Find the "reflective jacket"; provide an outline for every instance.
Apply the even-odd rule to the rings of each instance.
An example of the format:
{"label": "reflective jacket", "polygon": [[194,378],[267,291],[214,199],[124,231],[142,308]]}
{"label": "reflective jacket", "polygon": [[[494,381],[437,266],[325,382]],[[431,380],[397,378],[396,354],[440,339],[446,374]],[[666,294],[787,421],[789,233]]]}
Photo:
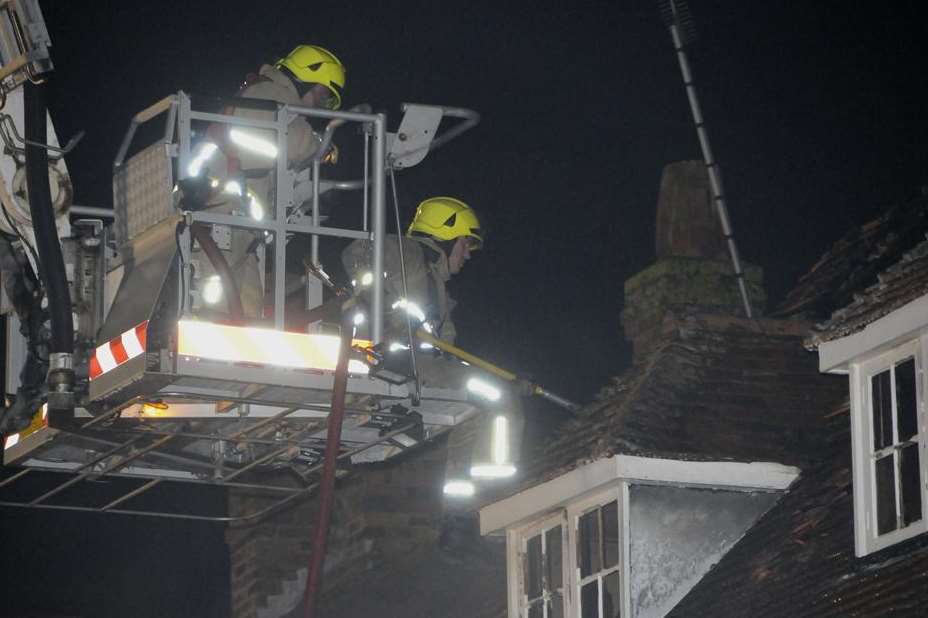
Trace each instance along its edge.
{"label": "reflective jacket", "polygon": [[[423,312],[435,335],[443,340],[453,343],[456,336],[456,330],[450,315],[456,303],[447,292],[446,283],[450,278],[448,257],[432,238],[418,237],[402,237],[409,297]],[[387,235],[385,239],[384,260],[385,275],[384,284],[386,314],[384,327],[386,338],[406,339],[405,313],[401,310],[391,310],[392,306],[404,297],[399,248],[397,235]],[[361,290],[364,273],[371,273],[373,243],[366,240],[356,240],[347,246],[342,254],[342,261],[346,271],[356,284],[356,290]],[[418,325],[413,319],[413,327]]]}
{"label": "reflective jacket", "polygon": [[[238,94],[239,97],[262,99],[290,105],[304,105],[294,85],[289,78],[273,66],[263,64],[257,77],[249,80]],[[315,154],[321,142],[320,138],[303,116],[295,118],[289,125],[287,137],[288,167],[298,167]],[[237,152],[243,170],[268,169],[273,168],[273,159],[250,152],[246,148],[238,147]],[[235,116],[274,121],[274,112],[237,107],[232,112]],[[275,145],[277,141],[275,131],[248,129],[243,129]]]}

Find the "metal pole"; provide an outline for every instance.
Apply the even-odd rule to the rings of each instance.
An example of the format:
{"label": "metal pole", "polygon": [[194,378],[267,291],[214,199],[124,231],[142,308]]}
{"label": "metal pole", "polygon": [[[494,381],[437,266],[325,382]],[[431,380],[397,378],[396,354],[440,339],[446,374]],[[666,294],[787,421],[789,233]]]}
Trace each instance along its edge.
{"label": "metal pole", "polygon": [[314,542],[304,594],[305,618],[314,618],[320,585],[325,554],[328,530],[333,503],[335,472],[340,444],[348,377],[348,366],[353,330],[346,303],[343,310],[339,355],[334,378],[331,412],[328,419],[327,438],[320,489],[320,505]]}
{"label": "metal pole", "polygon": [[[515,374],[506,370],[430,334],[420,328],[416,333],[417,337],[442,351],[470,364],[480,368],[497,377],[510,382],[517,382],[520,378]],[[571,412],[578,410],[580,406],[573,402],[551,392],[534,382],[529,382],[531,394],[539,396]]]}
{"label": "metal pole", "polygon": [[[408,304],[410,301],[408,291],[407,275],[402,231],[399,210],[398,195],[396,186],[394,169],[391,164],[389,169],[397,233],[397,243],[399,251],[403,289],[403,297]],[[421,385],[417,368],[416,344],[413,336],[412,317],[406,310],[405,320],[407,329],[407,340],[409,347],[410,366],[414,384],[414,392],[411,399],[412,406],[419,406],[421,399]]]}
{"label": "metal pole", "polygon": [[[238,431],[227,437],[221,437],[225,440],[233,440],[252,432],[268,424],[286,416],[299,409],[294,407],[284,410],[276,415],[256,424]],[[143,493],[155,487],[165,479],[155,479],[141,487],[104,506],[101,510],[109,510],[127,500]],[[231,475],[222,479],[223,481],[227,481],[256,465],[253,461],[251,465],[247,466],[243,469],[240,469]],[[181,432],[174,433],[165,433],[160,435],[174,437],[181,437]]]}
{"label": "metal pole", "polygon": [[275,181],[273,191],[275,195],[274,218],[274,318],[274,329],[284,330],[285,318],[286,289],[286,238],[287,210],[292,200],[292,183],[288,174],[287,165],[289,154],[287,150],[288,126],[288,115],[283,108],[278,107],[276,114],[278,156],[275,160]]}
{"label": "metal pole", "polygon": [[[320,168],[320,162],[318,158],[314,158],[312,165],[312,175],[313,179],[312,196],[312,223],[314,227],[319,227],[320,223],[319,186]],[[313,266],[320,267],[319,256],[319,235],[314,233],[311,237],[311,259]]]}
{"label": "metal pole", "polygon": [[362,134],[364,146],[364,161],[363,184],[363,224],[362,229],[369,232],[369,190],[370,156],[370,125],[364,124]]}
{"label": "metal pole", "polygon": [[373,174],[373,183],[374,193],[372,203],[373,264],[372,303],[371,311],[372,327],[371,334],[374,345],[383,341],[384,295],[383,285],[385,228],[386,223],[385,210],[385,174],[386,138],[385,134],[386,116],[382,113],[377,115],[374,123]]}
{"label": "metal pole", "polygon": [[79,205],[72,205],[69,209],[69,214],[75,216],[95,218],[106,219],[115,219],[114,209]]}
{"label": "metal pole", "polygon": [[730,223],[717,162],[714,159],[692,76],[678,24],[672,21],[669,27],[681,71],[704,160],[709,176],[713,199],[728,247],[733,267],[737,280],[746,316],[752,319],[753,315],[749,299],[739,255]]}

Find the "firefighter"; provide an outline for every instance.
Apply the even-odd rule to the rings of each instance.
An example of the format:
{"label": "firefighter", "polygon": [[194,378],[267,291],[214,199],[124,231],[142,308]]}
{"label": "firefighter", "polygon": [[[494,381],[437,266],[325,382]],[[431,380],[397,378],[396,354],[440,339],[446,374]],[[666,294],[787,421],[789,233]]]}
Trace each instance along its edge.
{"label": "firefighter", "polygon": [[[448,294],[446,284],[452,276],[460,272],[471,256],[471,252],[480,248],[483,242],[479,220],[473,209],[462,201],[452,197],[433,197],[425,200],[418,206],[415,216],[402,240],[409,300],[405,299],[398,243],[400,239],[393,235],[388,235],[385,242],[384,264],[386,273],[384,284],[385,304],[390,311],[385,324],[386,340],[406,341],[406,315],[412,316],[414,327],[419,325],[445,341],[454,343],[456,331],[451,315],[455,303]],[[372,284],[372,244],[367,239],[351,242],[342,253],[342,261],[357,290],[362,291]],[[424,384],[429,380],[423,375]]]}
{"label": "firefighter", "polygon": [[[275,131],[214,122],[209,128],[207,141],[199,145],[208,149],[201,166],[210,158],[218,147],[225,159],[225,174],[220,189],[224,194],[207,206],[214,212],[238,211],[256,219],[274,216],[274,186],[278,139]],[[271,65],[263,65],[258,72],[247,77],[236,97],[267,100],[282,104],[331,109],[339,109],[346,76],[345,67],[333,53],[316,45],[301,45]],[[262,319],[264,295],[256,254],[263,240],[262,234],[236,228],[232,233],[232,247],[227,271],[234,273],[234,285],[221,285],[221,295],[217,275],[208,276],[218,291],[201,296],[232,312],[231,294],[241,297],[242,312],[245,319]],[[304,116],[298,116],[289,123],[287,130],[287,166],[294,171],[308,166],[320,147],[321,139]],[[228,106],[223,112],[237,117],[268,121],[275,120],[275,111],[243,105]],[[338,156],[334,147],[322,162],[334,163]]]}
{"label": "firefighter", "polygon": [[[392,310],[385,322],[385,337],[388,341],[403,342],[407,340],[407,315],[413,318],[413,330],[422,327],[440,339],[453,343],[457,334],[451,316],[455,303],[448,294],[446,284],[451,277],[459,273],[475,251],[483,246],[483,235],[478,217],[472,208],[462,201],[452,197],[432,197],[420,203],[403,241],[409,300],[404,302],[402,276],[397,236],[388,236],[385,243],[385,306]],[[525,419],[518,389],[500,389],[500,393],[490,401],[481,402],[484,413],[454,428],[448,438],[448,458],[446,466],[446,488],[476,480],[503,478],[515,472],[513,462],[518,459]],[[471,378],[493,378],[451,359],[436,357],[420,348],[417,358],[418,376],[423,387],[463,389]],[[343,251],[342,261],[357,290],[362,290],[373,282],[370,268],[372,247],[370,241],[354,241]],[[459,506],[452,499],[448,506],[453,510]]]}
{"label": "firefighter", "polygon": [[[249,75],[237,96],[241,98],[264,99],[284,104],[337,110],[341,105],[341,93],[346,81],[345,67],[336,56],[324,48],[313,45],[301,45],[272,65],[263,65],[257,75]],[[277,141],[274,132],[241,130],[235,134],[230,130],[223,149],[230,160],[230,170],[237,166],[250,177],[252,170],[271,170]],[[295,169],[303,168],[315,154],[320,144],[320,137],[304,117],[297,117],[289,124],[287,136],[288,166]],[[274,114],[269,111],[235,107],[233,113],[238,116],[272,121]]]}

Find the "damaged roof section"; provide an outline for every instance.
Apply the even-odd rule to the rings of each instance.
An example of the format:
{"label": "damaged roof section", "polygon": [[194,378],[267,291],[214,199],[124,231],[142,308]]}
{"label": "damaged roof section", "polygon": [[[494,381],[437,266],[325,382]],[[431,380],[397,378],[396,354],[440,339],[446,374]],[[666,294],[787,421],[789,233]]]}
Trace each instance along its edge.
{"label": "damaged roof section", "polygon": [[866,558],[855,558],[851,484],[851,440],[846,407],[840,414],[833,414],[828,425],[829,437],[821,462],[806,470],[790,490],[722,559],[668,616],[750,616],[759,618],[788,615],[798,617],[829,617],[895,615],[918,615],[928,604],[928,537],[922,535]]}
{"label": "damaged roof section", "polygon": [[[852,616],[923,615],[928,604],[928,536],[920,534],[863,557],[855,557],[852,450],[849,404],[846,390],[843,404],[835,413],[820,407],[820,414],[827,420],[825,441],[817,462],[803,469],[802,475],[779,502],[769,510],[672,611],[669,616],[836,617]],[[890,320],[907,311],[921,311],[913,302],[928,295],[928,242],[924,241],[928,220],[928,200],[920,199],[893,210],[840,240],[801,282],[780,311],[818,308],[832,313],[817,325],[805,344],[811,349],[863,331],[883,318]]]}
{"label": "damaged roof section", "polygon": [[524,487],[552,479],[586,463],[618,454],[697,460],[771,461],[798,466],[814,459],[824,436],[821,409],[832,409],[846,394],[846,380],[819,374],[815,358],[800,345],[809,328],[807,323],[778,320],[753,320],[732,316],[674,312],[665,315],[660,340],[649,355],[600,393],[599,400],[585,409],[542,446],[538,457],[525,463]]}
{"label": "damaged roof section", "polygon": [[834,244],[799,281],[773,313],[774,316],[800,316],[815,321],[828,319],[831,313],[843,307],[854,304],[860,291],[874,285],[879,285],[878,274],[898,262],[903,255],[925,238],[925,230],[928,223],[928,200],[924,197],[890,209],[882,216],[852,230]]}
{"label": "damaged roof section", "polygon": [[817,348],[820,344],[856,333],[868,325],[928,293],[928,241],[923,241],[905,253],[897,263],[877,275],[877,282],[855,297],[849,305],[834,312],[830,318],[816,325],[806,344],[811,348]]}

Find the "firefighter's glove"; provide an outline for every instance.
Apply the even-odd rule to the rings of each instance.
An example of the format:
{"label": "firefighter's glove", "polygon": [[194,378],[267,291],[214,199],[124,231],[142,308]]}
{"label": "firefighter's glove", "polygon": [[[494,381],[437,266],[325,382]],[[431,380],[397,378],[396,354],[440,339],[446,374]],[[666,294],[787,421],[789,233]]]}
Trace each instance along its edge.
{"label": "firefighter's glove", "polygon": [[332,143],[330,146],[328,151],[325,155],[321,160],[321,164],[334,164],[338,163],[339,157],[339,150],[336,144]]}
{"label": "firefighter's glove", "polygon": [[185,178],[178,182],[179,194],[179,207],[183,210],[197,211],[204,210],[209,204],[212,190],[209,179],[204,175]]}
{"label": "firefighter's glove", "polygon": [[535,394],[536,386],[534,382],[530,379],[525,377],[518,377],[513,384],[515,393],[519,396],[525,398],[531,397]]}

